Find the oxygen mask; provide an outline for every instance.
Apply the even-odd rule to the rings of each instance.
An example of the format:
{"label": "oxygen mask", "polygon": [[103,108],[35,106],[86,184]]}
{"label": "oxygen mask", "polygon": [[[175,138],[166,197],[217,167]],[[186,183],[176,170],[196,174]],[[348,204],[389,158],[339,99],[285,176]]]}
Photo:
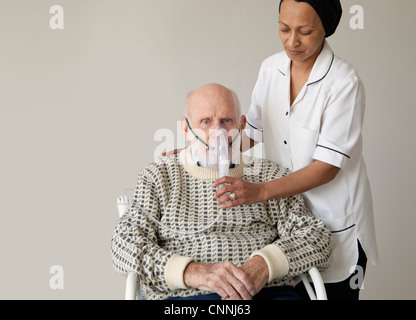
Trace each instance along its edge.
{"label": "oxygen mask", "polygon": [[[238,157],[233,158],[232,147],[233,144],[241,134],[241,127],[237,132],[231,142],[228,142],[229,136],[232,131],[232,129],[228,132],[224,124],[219,124],[214,127],[209,129],[208,135],[209,139],[209,144],[193,130],[188,119],[186,118],[187,125],[194,136],[201,144],[196,144],[195,151],[197,160],[203,164],[203,165],[215,170],[219,170],[219,178],[228,175],[231,159],[233,159],[233,163],[239,163],[239,153]],[[201,136],[203,137],[205,132],[201,132]],[[239,147],[237,150],[239,152]]]}
{"label": "oxygen mask", "polygon": [[208,167],[219,171],[219,178],[229,175],[228,174],[230,163],[230,144],[228,141],[228,134],[226,129],[224,125],[219,124],[214,128],[209,130],[208,158]]}

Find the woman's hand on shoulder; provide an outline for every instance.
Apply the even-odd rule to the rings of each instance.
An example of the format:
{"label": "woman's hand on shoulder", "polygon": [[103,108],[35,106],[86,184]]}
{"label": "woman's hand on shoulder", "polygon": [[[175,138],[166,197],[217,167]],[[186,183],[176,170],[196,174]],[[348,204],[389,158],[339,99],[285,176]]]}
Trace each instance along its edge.
{"label": "woman's hand on shoulder", "polygon": [[184,149],[173,149],[175,150],[168,151],[161,153],[161,156],[168,156],[176,154],[181,152]]}

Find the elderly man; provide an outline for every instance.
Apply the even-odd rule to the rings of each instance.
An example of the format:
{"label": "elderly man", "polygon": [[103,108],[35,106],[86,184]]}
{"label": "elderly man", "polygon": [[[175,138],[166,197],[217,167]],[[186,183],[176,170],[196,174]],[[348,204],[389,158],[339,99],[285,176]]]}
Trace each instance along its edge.
{"label": "elderly man", "polygon": [[[140,281],[146,288],[146,299],[278,299],[283,294],[294,294],[293,287],[298,281],[297,276],[315,266],[322,270],[330,265],[331,235],[325,225],[308,211],[301,196],[278,199],[247,206],[239,206],[221,211],[214,196],[216,189],[211,186],[218,177],[218,170],[207,162],[207,151],[211,132],[216,126],[227,130],[232,151],[232,162],[227,175],[245,179],[251,182],[258,183],[289,175],[287,170],[269,161],[244,156],[240,153],[241,131],[245,127],[246,119],[241,115],[237,97],[232,91],[218,84],[208,84],[194,91],[187,98],[187,118],[181,119],[182,129],[191,145],[178,154],[158,158],[139,174],[137,184],[130,208],[117,224],[112,240],[112,256],[115,269],[124,275],[133,271],[138,273]],[[232,193],[223,196],[233,198]]]}

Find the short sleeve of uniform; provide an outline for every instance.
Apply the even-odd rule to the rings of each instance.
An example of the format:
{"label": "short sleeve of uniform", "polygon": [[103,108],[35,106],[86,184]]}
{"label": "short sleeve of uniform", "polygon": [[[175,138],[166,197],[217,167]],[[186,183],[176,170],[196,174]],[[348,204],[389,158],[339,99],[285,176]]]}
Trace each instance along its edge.
{"label": "short sleeve of uniform", "polygon": [[262,115],[262,111],[264,92],[263,92],[261,75],[262,73],[262,67],[259,73],[259,76],[253,91],[252,96],[251,105],[249,110],[246,116],[247,118],[247,125],[245,131],[245,133],[248,137],[257,142],[263,142],[263,130]]}
{"label": "short sleeve of uniform", "polygon": [[331,91],[327,106],[324,111],[322,118],[322,122],[317,147],[314,153],[313,159],[325,162],[342,169],[352,157],[361,156],[361,153],[354,153],[355,149],[361,138],[361,134],[365,107],[365,91],[363,85],[357,74],[347,78],[347,81],[343,80],[339,87],[334,86]]}

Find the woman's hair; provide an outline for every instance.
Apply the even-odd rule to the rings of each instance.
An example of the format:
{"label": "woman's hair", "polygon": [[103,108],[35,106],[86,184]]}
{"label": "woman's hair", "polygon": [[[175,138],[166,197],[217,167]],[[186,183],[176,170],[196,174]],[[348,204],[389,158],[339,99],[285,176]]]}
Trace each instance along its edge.
{"label": "woman's hair", "polygon": [[[342,9],[341,5],[340,0],[294,0],[297,2],[305,2],[312,6],[319,16],[324,28],[326,33],[325,36],[326,38],[334,34],[338,26],[341,19],[342,13]],[[281,5],[284,0],[281,0],[279,6],[279,14],[280,12]]]}

